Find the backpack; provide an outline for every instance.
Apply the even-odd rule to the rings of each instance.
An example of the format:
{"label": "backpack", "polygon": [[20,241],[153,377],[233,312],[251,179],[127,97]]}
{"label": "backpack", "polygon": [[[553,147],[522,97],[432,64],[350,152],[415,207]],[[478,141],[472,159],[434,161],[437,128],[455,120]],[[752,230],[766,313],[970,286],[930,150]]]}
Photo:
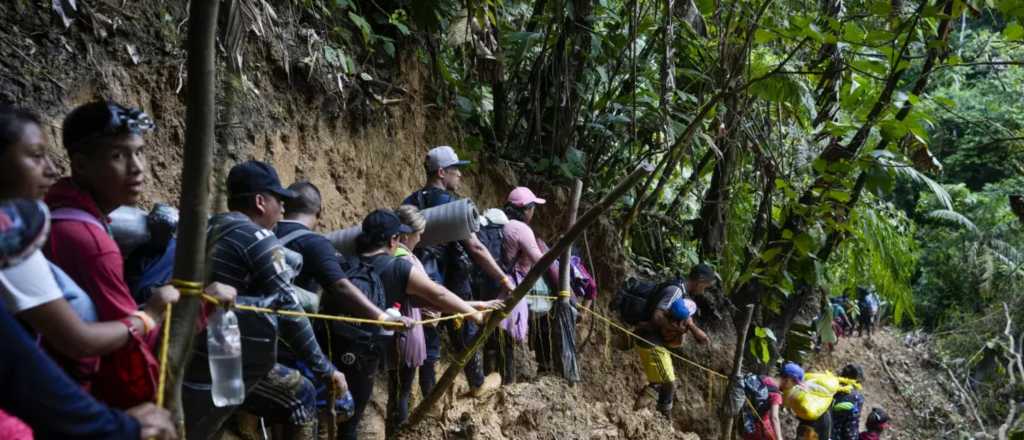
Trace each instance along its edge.
{"label": "backpack", "polygon": [[[766,413],[771,408],[770,393],[779,392],[778,387],[766,385],[758,375],[749,373],[742,377],[737,385],[742,389],[745,396],[750,402],[749,406],[745,400],[741,408],[742,428],[744,434],[749,434],[754,432],[757,428],[761,415]],[[758,411],[755,415],[751,409],[751,405]]]}
{"label": "backpack", "polygon": [[[512,270],[511,265],[504,257],[503,247],[504,237],[503,225],[491,224],[481,227],[477,234],[478,238],[504,272],[511,273]],[[477,296],[481,299],[492,299],[497,297],[497,293],[501,291],[501,285],[481,269],[481,268],[474,266],[472,273],[472,286]]]}
{"label": "backpack", "polygon": [[[325,329],[342,340],[332,340],[332,345],[336,347],[343,347],[345,352],[374,358],[382,354],[384,343],[387,339],[381,327],[369,324],[355,324],[337,321],[330,321]],[[388,309],[389,299],[380,274],[393,264],[398,258],[391,259],[387,266],[377,270],[366,257],[345,257],[349,269],[346,275],[349,281],[353,284],[376,306],[382,310]],[[333,315],[353,315],[349,305],[336,296],[328,294],[322,297],[320,305],[321,313]],[[322,334],[319,336],[326,339],[327,335]],[[322,343],[327,342],[321,338]]]}
{"label": "backpack", "polygon": [[634,325],[649,320],[661,298],[660,291],[669,286],[678,286],[685,292],[681,279],[675,278],[659,283],[631,278],[627,279],[611,301],[611,307],[618,313],[621,320],[628,324]]}

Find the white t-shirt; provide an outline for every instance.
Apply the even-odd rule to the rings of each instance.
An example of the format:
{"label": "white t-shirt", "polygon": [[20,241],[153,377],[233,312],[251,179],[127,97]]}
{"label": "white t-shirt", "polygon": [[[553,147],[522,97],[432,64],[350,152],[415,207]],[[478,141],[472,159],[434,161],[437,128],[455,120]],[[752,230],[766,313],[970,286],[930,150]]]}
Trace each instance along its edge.
{"label": "white t-shirt", "polygon": [[38,249],[27,259],[20,264],[2,270],[3,276],[2,288],[0,292],[5,305],[10,313],[16,314],[49,302],[62,298],[63,294],[51,271],[49,263]]}

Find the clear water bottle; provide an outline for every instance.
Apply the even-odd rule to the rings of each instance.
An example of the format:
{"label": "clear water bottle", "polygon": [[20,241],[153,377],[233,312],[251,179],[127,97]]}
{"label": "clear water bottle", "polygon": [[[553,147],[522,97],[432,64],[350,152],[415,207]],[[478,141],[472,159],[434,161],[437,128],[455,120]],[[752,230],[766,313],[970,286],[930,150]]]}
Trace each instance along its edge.
{"label": "clear water bottle", "polygon": [[207,331],[208,353],[212,382],[211,393],[215,406],[220,407],[235,405],[239,405],[244,401],[245,393],[245,387],[242,377],[241,336],[236,315],[231,310],[219,309],[210,316]]}

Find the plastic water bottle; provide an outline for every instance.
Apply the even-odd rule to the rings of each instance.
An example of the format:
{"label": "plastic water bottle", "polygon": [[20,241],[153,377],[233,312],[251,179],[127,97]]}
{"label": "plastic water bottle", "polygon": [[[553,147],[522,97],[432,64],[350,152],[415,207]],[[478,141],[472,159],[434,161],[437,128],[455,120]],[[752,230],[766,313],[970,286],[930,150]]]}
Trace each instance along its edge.
{"label": "plastic water bottle", "polygon": [[[402,317],[400,310],[400,304],[395,302],[392,306],[385,310],[385,314],[393,319]],[[394,331],[389,329],[388,327],[382,327],[381,334],[385,336],[389,336],[394,334]]]}
{"label": "plastic water bottle", "polygon": [[210,370],[212,379],[212,396],[215,406],[220,407],[235,405],[239,405],[244,401],[245,393],[245,388],[242,376],[241,337],[237,318],[231,310],[220,309],[211,316],[208,324],[207,339]]}

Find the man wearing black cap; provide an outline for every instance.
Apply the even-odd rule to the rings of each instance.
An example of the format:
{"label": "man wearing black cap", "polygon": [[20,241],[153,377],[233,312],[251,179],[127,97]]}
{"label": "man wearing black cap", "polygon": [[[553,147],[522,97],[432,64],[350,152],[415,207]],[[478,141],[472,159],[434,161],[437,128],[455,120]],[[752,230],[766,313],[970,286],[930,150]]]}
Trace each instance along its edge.
{"label": "man wearing black cap", "polygon": [[[443,245],[427,247],[418,246],[414,253],[421,261],[431,279],[443,285],[464,299],[473,299],[470,281],[472,264],[475,264],[507,291],[511,291],[514,287],[511,281],[476,235],[472,234],[469,239]],[[407,197],[402,203],[416,206],[421,210],[456,201],[457,197],[453,194],[462,184],[462,167],[469,165],[470,161],[460,160],[451,146],[438,146],[428,151],[424,164],[427,178],[426,186]],[[484,393],[485,378],[483,372],[482,358],[479,352],[467,362],[464,371],[473,394],[480,395]],[[478,331],[474,324],[462,326],[461,332],[453,330],[451,334],[457,350],[463,349]],[[425,336],[429,353],[438,351],[440,343],[436,328],[425,328]],[[437,361],[428,357],[427,362]]]}
{"label": "man wearing black cap", "polygon": [[[275,169],[262,161],[247,161],[233,167],[227,179],[229,212],[216,215],[210,220],[207,243],[207,279],[231,285],[239,291],[238,302],[277,309],[302,311],[293,290],[285,276],[290,270],[286,263],[283,249],[272,230],[284,213],[284,201],[295,196],[293,192],[282,187]],[[247,393],[243,409],[269,420],[286,424],[289,439],[315,439],[316,424],[315,387],[297,371],[275,362],[278,336],[298,358],[306,363],[321,380],[344,390],[347,386],[344,375],[338,371],[320,349],[308,319],[237,311],[243,339],[243,376]],[[209,370],[206,359],[206,337],[205,332],[198,337],[183,389],[188,438],[210,438],[234,409],[211,407]]]}
{"label": "man wearing black cap", "polygon": [[[410,261],[394,256],[399,246],[399,235],[415,232],[410,227],[402,223],[399,217],[390,210],[378,209],[367,215],[362,224],[362,231],[356,240],[360,267],[373,273],[381,286],[369,286],[363,290],[381,309],[397,303],[405,304],[410,296],[436,310],[446,313],[473,313],[480,309],[493,309],[501,306],[499,301],[468,304],[443,286],[432,281],[424,271],[413,265]],[[342,323],[331,323],[332,352],[336,359],[340,359],[340,366],[350,380],[355,409],[353,416],[340,427],[340,438],[344,440],[355,440],[362,415],[372,395],[374,376],[378,370],[379,361],[384,357],[383,346],[389,340],[377,328],[362,326],[352,326]],[[354,307],[351,303],[331,303],[335,297],[325,297],[321,305],[323,312],[351,315]],[[473,314],[470,322],[481,323],[483,314]],[[375,341],[368,344],[362,341]]]}

